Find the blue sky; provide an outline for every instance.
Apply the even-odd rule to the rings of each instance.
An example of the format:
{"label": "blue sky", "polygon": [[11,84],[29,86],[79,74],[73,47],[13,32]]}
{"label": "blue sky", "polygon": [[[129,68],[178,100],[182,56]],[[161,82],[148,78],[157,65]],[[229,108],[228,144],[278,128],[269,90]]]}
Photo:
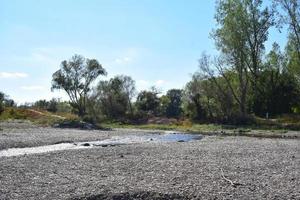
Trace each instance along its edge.
{"label": "blue sky", "polygon": [[[214,16],[215,8],[215,1],[189,0],[78,0],[0,0],[0,90],[5,92],[19,103],[30,102],[40,99],[49,99],[53,97],[66,97],[63,92],[50,92],[51,76],[59,67],[61,61],[69,58],[76,53],[89,58],[96,58],[108,72],[107,78],[120,74],[130,75],[136,81],[138,90],[147,89],[154,85],[164,91],[171,88],[182,88],[190,79],[191,74],[197,70],[197,61],[203,51],[215,55],[214,42],[209,38],[209,34],[215,26]],[[267,48],[271,47],[272,41],[276,41],[283,46],[285,41],[285,35],[272,30],[267,44]]]}

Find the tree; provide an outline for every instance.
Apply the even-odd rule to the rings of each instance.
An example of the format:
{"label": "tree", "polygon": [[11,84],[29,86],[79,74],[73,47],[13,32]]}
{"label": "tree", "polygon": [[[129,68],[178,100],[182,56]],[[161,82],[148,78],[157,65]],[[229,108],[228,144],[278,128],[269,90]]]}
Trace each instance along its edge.
{"label": "tree", "polygon": [[[237,73],[234,68],[225,68],[222,63],[221,59],[217,58],[213,61],[211,61],[209,56],[204,53],[199,61],[199,66],[200,72],[205,80],[209,81],[211,86],[216,94],[211,95],[217,101],[219,109],[223,116],[221,117],[223,121],[229,121],[230,118],[234,118],[238,117],[245,118],[246,114],[245,106],[246,102],[244,98],[247,90],[243,87],[242,83],[238,82]],[[235,106],[236,102],[239,106],[239,112],[235,112]],[[216,68],[219,74],[218,76],[215,71]]]}
{"label": "tree", "polygon": [[58,105],[57,103],[57,112],[67,113],[71,113],[72,109],[72,107],[71,107],[69,102],[67,101],[61,101],[59,98],[57,101]]}
{"label": "tree", "polygon": [[203,85],[204,81],[199,73],[195,73],[192,77],[192,80],[186,84],[184,92],[183,101],[183,105],[184,113],[189,117],[195,120],[202,120],[206,119],[206,111],[203,104],[202,99],[205,95],[207,97],[208,107],[208,112],[211,113],[210,104],[210,96],[205,94],[204,95],[204,90]]}
{"label": "tree", "polygon": [[288,37],[288,42],[286,46],[286,52],[288,63],[288,65],[287,63],[289,69],[300,82],[300,26],[300,2],[297,0],[274,0],[276,6],[281,8],[283,12],[278,12],[279,19],[278,22],[279,25],[288,25],[289,34]]}
{"label": "tree", "polygon": [[[219,27],[212,35],[216,42],[217,47],[221,52],[221,56],[215,60],[214,65],[220,75],[223,77],[235,100],[239,106],[239,111],[243,119],[247,114],[247,105],[249,81],[251,81],[253,89],[252,91],[257,95],[257,91],[261,91],[257,84],[258,78],[261,68],[261,61],[264,51],[264,44],[268,37],[268,30],[274,24],[273,11],[269,11],[268,7],[262,9],[262,0],[220,0],[218,3],[217,12],[215,17]],[[237,84],[237,89],[232,85]],[[206,73],[209,71],[205,69]],[[213,73],[207,73],[211,75]]]}
{"label": "tree", "polygon": [[297,49],[296,44],[295,37],[290,36],[288,39],[288,41],[285,50],[287,66],[288,70],[293,74],[298,81],[299,83],[300,81],[300,60]]}
{"label": "tree", "polygon": [[39,100],[34,103],[33,106],[34,107],[38,109],[46,110],[50,112],[57,112],[58,108],[59,100],[54,98],[53,97],[50,101],[44,100]]}
{"label": "tree", "polygon": [[52,112],[57,112],[58,111],[58,107],[59,101],[57,99],[53,98],[48,102],[47,111]]}
{"label": "tree", "polygon": [[265,116],[266,112],[271,116],[275,116],[281,114],[293,112],[292,111],[293,108],[298,107],[299,95],[299,87],[296,78],[293,74],[289,72],[286,61],[285,54],[281,53],[280,48],[278,44],[274,43],[271,51],[267,54],[263,69],[259,78],[260,79],[259,83],[265,83],[261,87],[263,94],[256,97],[253,101],[253,109],[256,115]]}
{"label": "tree", "polygon": [[135,96],[136,92],[135,81],[129,76],[124,75],[120,75],[115,78],[119,80],[120,80],[122,89],[123,91],[126,95],[127,100],[131,116],[132,114],[133,116],[133,109],[132,104],[131,102],[133,97]]}
{"label": "tree", "polygon": [[[90,99],[98,105],[94,108],[98,107],[107,118],[114,119],[124,118],[129,111],[132,117],[133,113],[133,110],[131,101],[135,94],[135,83],[133,79],[128,76],[120,75],[112,78],[108,81],[100,81],[94,93]],[[96,114],[96,112],[93,113]]]}
{"label": "tree", "polygon": [[95,79],[101,75],[106,75],[106,71],[99,62],[95,59],[87,59],[82,56],[78,55],[74,55],[69,61],[62,61],[61,68],[52,75],[52,90],[59,89],[63,89],[68,95],[70,99],[70,103],[72,107],[76,110],[79,116],[82,117],[86,114],[86,109],[87,95],[91,89],[91,85]]}
{"label": "tree", "polygon": [[170,100],[168,96],[166,95],[162,95],[159,99],[160,103],[159,104],[158,114],[161,116],[167,116],[167,110],[170,104]]}
{"label": "tree", "polygon": [[46,110],[48,108],[49,102],[46,100],[40,100],[36,101],[33,105],[34,107],[39,109]]}
{"label": "tree", "polygon": [[173,117],[177,118],[181,116],[182,110],[181,106],[182,104],[182,98],[183,94],[182,90],[178,89],[170,89],[172,90],[168,90],[166,96],[169,100],[168,104],[166,108],[166,116],[169,117]]}
{"label": "tree", "polygon": [[280,13],[281,22],[285,23],[283,24],[288,24],[290,32],[290,36],[291,38],[294,42],[293,44],[297,53],[298,59],[299,61],[300,59],[300,4],[299,0],[275,0],[276,3],[282,8],[285,13],[286,14],[281,15]]}
{"label": "tree", "polygon": [[108,118],[113,119],[118,119],[124,117],[126,113],[128,107],[128,103],[126,94],[122,91],[122,81],[117,78],[113,78],[108,81],[101,81],[99,84],[97,88],[98,92],[97,94],[100,105],[102,111]]}
{"label": "tree", "polygon": [[137,107],[140,111],[145,112],[149,115],[153,115],[152,114],[156,115],[158,111],[160,101],[158,97],[159,92],[154,88],[153,87],[150,91],[146,91],[146,90],[140,92],[137,97],[136,104]]}
{"label": "tree", "polygon": [[4,101],[5,97],[4,99],[5,95],[3,92],[0,92],[0,115],[4,110],[4,104],[3,106]]}

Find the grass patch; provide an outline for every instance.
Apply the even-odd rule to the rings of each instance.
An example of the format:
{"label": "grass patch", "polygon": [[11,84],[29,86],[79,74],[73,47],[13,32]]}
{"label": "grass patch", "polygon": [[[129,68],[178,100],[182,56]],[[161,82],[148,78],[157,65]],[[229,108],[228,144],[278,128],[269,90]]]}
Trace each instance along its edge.
{"label": "grass patch", "polygon": [[6,108],[2,114],[1,112],[0,119],[0,120],[4,121],[9,120],[26,120],[30,121],[34,124],[42,126],[51,126],[54,124],[59,123],[64,120],[67,119],[76,119],[77,117],[71,114],[68,114],[62,115],[59,113],[51,113],[47,111],[39,110],[26,109],[16,108]]}
{"label": "grass patch", "polygon": [[165,124],[142,124],[138,125],[118,123],[111,123],[107,122],[102,124],[103,127],[116,128],[142,129],[151,130],[171,130],[184,132],[195,133],[199,133],[205,135],[233,136],[245,136],[267,138],[300,138],[300,134],[287,135],[289,129],[285,126],[281,125],[277,123],[273,123],[266,122],[259,124],[243,126],[230,125],[212,124],[197,124],[183,121],[178,123],[169,125]]}

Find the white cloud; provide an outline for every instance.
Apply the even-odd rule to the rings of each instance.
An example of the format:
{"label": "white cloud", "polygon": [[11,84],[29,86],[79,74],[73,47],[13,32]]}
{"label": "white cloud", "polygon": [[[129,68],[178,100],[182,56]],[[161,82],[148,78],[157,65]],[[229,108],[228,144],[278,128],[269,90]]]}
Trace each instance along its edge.
{"label": "white cloud", "polygon": [[0,72],[0,78],[24,78],[28,77],[28,74],[19,72]]}
{"label": "white cloud", "polygon": [[16,64],[20,65],[20,64],[28,66],[28,68],[32,69],[41,68],[41,65],[45,70],[49,71],[53,71],[59,68],[61,61],[66,60],[67,60],[76,53],[81,54],[88,57],[88,58],[92,58],[95,56],[90,56],[90,53],[81,48],[69,46],[49,46],[51,47],[33,48],[25,54],[21,55],[11,55],[9,56],[9,60],[13,60],[15,62],[12,64],[16,65]]}
{"label": "white cloud", "polygon": [[137,60],[140,54],[141,49],[135,48],[128,48],[120,52],[119,53],[119,57],[118,55],[116,59],[114,59],[114,63],[119,64],[124,64],[131,63]]}
{"label": "white cloud", "polygon": [[155,86],[161,86],[165,84],[167,82],[164,80],[158,80],[155,82]]}
{"label": "white cloud", "polygon": [[139,80],[136,82],[140,85],[149,85],[150,83],[148,81],[144,80]]}
{"label": "white cloud", "polygon": [[139,91],[148,89],[151,85],[152,84],[148,81],[144,80],[137,80],[136,82],[137,88]]}
{"label": "white cloud", "polygon": [[142,90],[146,90],[150,89],[150,87],[154,86],[156,87],[160,89],[158,90],[163,90],[164,88],[168,83],[166,80],[149,81],[145,80],[138,80],[137,82],[136,80],[137,88],[137,89],[141,91]]}
{"label": "white cloud", "polygon": [[29,91],[44,90],[45,88],[41,86],[33,85],[31,86],[21,86],[21,89]]}
{"label": "white cloud", "polygon": [[124,56],[126,57],[120,58],[115,59],[115,62],[118,64],[123,64],[128,63],[133,59],[130,57]]}

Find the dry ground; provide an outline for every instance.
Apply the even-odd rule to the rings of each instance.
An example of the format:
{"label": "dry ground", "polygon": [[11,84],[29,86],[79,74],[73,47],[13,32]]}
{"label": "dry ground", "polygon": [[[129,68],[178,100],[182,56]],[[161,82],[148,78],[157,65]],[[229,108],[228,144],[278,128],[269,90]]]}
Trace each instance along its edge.
{"label": "dry ground", "polygon": [[[149,143],[64,151],[14,157],[0,157],[0,199],[121,199],[300,199],[300,140],[286,139],[262,139],[246,137],[231,137],[207,136],[203,140],[184,143]],[[3,129],[0,133],[0,149],[21,146],[35,146],[63,141],[89,141],[93,139],[104,139],[112,135],[129,134],[144,134],[145,131],[130,130],[104,131],[84,131],[65,129],[61,130],[48,128],[39,128],[23,124],[16,125],[14,130],[11,125],[2,125]],[[228,179],[234,182],[233,186]]]}

